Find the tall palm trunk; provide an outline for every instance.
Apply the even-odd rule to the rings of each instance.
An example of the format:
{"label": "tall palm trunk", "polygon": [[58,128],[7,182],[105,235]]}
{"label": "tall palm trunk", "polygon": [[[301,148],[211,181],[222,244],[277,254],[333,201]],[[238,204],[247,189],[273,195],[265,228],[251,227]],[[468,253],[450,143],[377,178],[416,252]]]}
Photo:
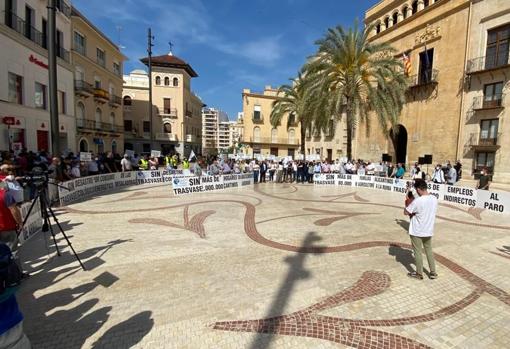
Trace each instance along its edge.
{"label": "tall palm trunk", "polygon": [[348,160],[352,160],[352,145],[353,119],[352,111],[350,107],[350,102],[348,98],[347,100],[346,116],[347,136],[347,156]]}
{"label": "tall palm trunk", "polygon": [[306,131],[303,122],[300,122],[301,126],[300,131],[300,139],[301,145],[300,143],[301,155],[302,153],[304,157],[305,155],[305,133]]}

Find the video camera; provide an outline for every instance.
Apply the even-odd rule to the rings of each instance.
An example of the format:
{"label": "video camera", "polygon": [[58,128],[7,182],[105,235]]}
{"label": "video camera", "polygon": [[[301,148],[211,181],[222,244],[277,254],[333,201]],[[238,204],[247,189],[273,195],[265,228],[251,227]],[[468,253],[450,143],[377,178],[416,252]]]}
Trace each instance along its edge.
{"label": "video camera", "polygon": [[25,186],[28,185],[32,185],[36,187],[37,188],[42,188],[47,186],[49,179],[49,175],[54,171],[52,170],[48,170],[40,166],[35,166],[27,175],[23,177],[23,183]]}

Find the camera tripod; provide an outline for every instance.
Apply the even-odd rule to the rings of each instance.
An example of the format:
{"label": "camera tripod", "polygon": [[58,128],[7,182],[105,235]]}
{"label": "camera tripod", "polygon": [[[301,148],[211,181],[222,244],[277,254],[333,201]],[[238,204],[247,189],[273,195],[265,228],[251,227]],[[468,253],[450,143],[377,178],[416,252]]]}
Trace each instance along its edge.
{"label": "camera tripod", "polygon": [[53,229],[50,219],[52,218],[55,223],[65,239],[73,254],[83,270],[87,270],[86,269],[73,247],[68,237],[65,233],[63,229],[55,215],[48,198],[47,195],[47,185],[55,185],[59,185],[52,183],[46,183],[46,186],[38,187],[37,189],[37,193],[31,204],[31,205],[23,221],[20,231],[22,230],[26,223],[36,203],[39,202],[40,206],[41,214],[43,221],[42,231],[45,232],[50,231],[53,239],[58,256],[62,256],[56,240],[56,236]]}

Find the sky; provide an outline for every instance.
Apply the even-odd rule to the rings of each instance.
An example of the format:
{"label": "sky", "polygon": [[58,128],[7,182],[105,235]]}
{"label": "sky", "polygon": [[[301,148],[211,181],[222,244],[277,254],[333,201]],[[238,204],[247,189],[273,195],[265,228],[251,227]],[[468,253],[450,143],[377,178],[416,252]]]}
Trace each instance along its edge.
{"label": "sky", "polygon": [[147,56],[147,29],[151,26],[154,38],[153,56],[168,54],[171,41],[173,54],[189,63],[200,76],[192,80],[192,89],[208,106],[224,110],[232,121],[242,109],[242,90],[247,87],[253,91],[263,91],[265,85],[276,87],[289,82],[297,73],[307,58],[316,51],[315,41],[325,34],[327,28],[338,25],[351,26],[357,17],[362,22],[365,10],[375,4],[375,0],[144,0],[73,0],[73,5],[88,18],[115,43],[120,44],[122,51],[128,58],[124,66],[124,75],[135,69],[146,68],[138,59]]}

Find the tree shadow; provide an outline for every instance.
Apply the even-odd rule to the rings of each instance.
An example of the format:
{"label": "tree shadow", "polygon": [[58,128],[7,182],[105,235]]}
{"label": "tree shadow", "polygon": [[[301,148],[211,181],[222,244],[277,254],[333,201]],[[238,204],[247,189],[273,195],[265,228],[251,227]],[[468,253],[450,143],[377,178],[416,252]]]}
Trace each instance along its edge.
{"label": "tree shadow", "polygon": [[410,223],[408,220],[399,219],[395,219],[395,223],[400,226],[406,231],[409,231],[409,227]]}
{"label": "tree shadow", "polygon": [[[290,266],[286,277],[282,282],[278,291],[267,311],[265,318],[269,319],[283,314],[286,306],[296,284],[300,280],[310,279],[311,275],[310,271],[304,267],[306,257],[309,255],[308,251],[312,248],[315,250],[314,254],[322,254],[325,247],[316,245],[316,243],[323,239],[314,232],[309,232],[305,238],[297,254],[285,258],[284,262]],[[275,335],[271,333],[258,333],[250,346],[251,349],[263,349],[269,347]]]}
{"label": "tree shadow", "polygon": [[145,311],[139,313],[124,321],[112,327],[103,334],[92,346],[93,349],[107,349],[114,347],[117,349],[126,349],[130,348],[141,341],[150,331],[154,325],[154,321],[151,317],[152,313],[151,311]]}
{"label": "tree shadow", "polygon": [[389,250],[389,255],[394,256],[395,256],[395,260],[400,263],[406,268],[408,272],[413,272],[414,270],[412,266],[410,266],[415,264],[415,261],[411,250],[405,249],[399,246],[395,245],[390,245]]}
{"label": "tree shadow", "polygon": [[[119,280],[116,276],[106,271],[99,274],[88,271],[79,277],[86,280],[76,286],[58,289],[58,284],[65,279],[82,272],[80,266],[66,244],[62,244],[63,238],[60,234],[57,238],[57,244],[62,245],[62,254],[59,258],[56,254],[49,258],[44,255],[44,244],[53,244],[53,240],[43,234],[39,234],[22,246],[22,252],[25,268],[33,274],[23,282],[17,295],[18,300],[25,319],[24,324],[25,332],[31,341],[34,348],[44,347],[59,348],[80,348],[84,345],[86,340],[99,330],[109,318],[112,307],[108,306],[98,307],[100,300],[86,295],[100,287],[108,288]],[[78,252],[85,265],[89,264],[89,271],[92,262],[98,266],[104,264],[100,257],[115,246],[131,240],[114,240],[102,245]],[[57,290],[53,292],[48,292],[50,287]],[[93,279],[88,281],[88,275]]]}

